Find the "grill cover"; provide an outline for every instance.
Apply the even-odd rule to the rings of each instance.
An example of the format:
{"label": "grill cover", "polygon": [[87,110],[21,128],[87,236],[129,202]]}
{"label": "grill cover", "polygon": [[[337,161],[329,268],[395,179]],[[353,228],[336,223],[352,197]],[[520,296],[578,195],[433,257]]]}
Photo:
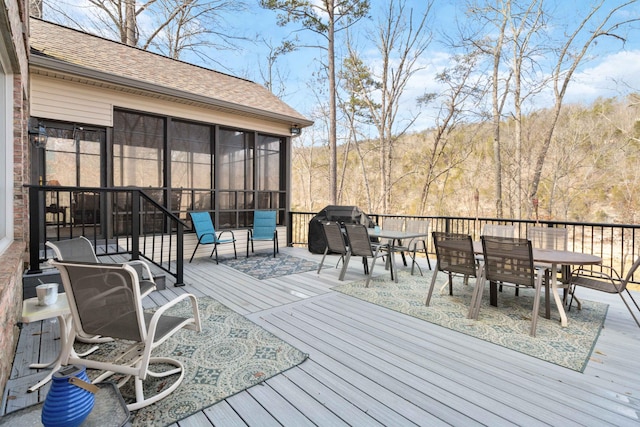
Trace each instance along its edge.
{"label": "grill cover", "polygon": [[330,221],[351,224],[361,223],[371,228],[376,224],[362,211],[356,206],[329,205],[323,209],[310,220],[308,230],[308,245],[310,253],[323,254],[326,247],[326,243],[321,223],[325,221]]}

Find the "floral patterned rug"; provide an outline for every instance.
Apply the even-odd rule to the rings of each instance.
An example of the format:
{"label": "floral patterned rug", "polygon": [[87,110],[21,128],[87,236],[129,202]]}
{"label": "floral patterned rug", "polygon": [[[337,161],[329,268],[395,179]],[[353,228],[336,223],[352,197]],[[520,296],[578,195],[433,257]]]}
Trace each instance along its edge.
{"label": "floral patterned rug", "polygon": [[[198,302],[203,331],[181,330],[166,342],[153,351],[153,355],[166,356],[180,360],[185,365],[185,377],[179,387],[166,398],[132,413],[132,426],[164,426],[172,424],[219,401],[270,378],[303,362],[308,356],[250,321],[209,297],[199,297]],[[154,379],[149,377],[144,383],[145,395],[151,395],[171,383],[172,377]],[[87,358],[109,358],[120,350],[114,343],[100,344],[99,350]],[[170,309],[166,314],[187,316],[191,313],[189,304],[185,301]],[[131,380],[120,389],[127,403],[132,402],[135,394]],[[162,366],[155,365],[153,370],[162,371]],[[89,371],[90,377],[95,377],[97,371]],[[77,349],[82,350],[81,346],[76,345]]]}
{"label": "floral patterned rug", "polygon": [[551,309],[551,319],[544,318],[544,291],[540,304],[541,308],[535,338],[529,335],[533,297],[533,289],[520,289],[520,297],[515,297],[513,288],[505,288],[504,292],[499,292],[498,307],[489,306],[487,289],[485,293],[478,320],[466,319],[475,280],[471,280],[469,286],[465,286],[461,278],[454,278],[454,296],[448,295],[448,285],[443,295],[439,290],[447,279],[445,274],[439,273],[429,308],[424,305],[433,271],[425,271],[423,276],[400,273],[399,283],[392,282],[387,275],[377,277],[371,281],[369,288],[364,287],[364,280],[338,286],[335,290],[355,297],[471,336],[581,372],[585,369],[605,319],[609,305],[590,301],[582,300],[582,311],[574,306],[568,314],[569,321],[566,328],[561,327],[558,313],[552,300]]}
{"label": "floral patterned rug", "polygon": [[221,263],[258,279],[261,280],[304,272],[317,270],[319,263],[314,261],[310,261],[305,259],[283,254],[277,254],[274,259],[273,254],[265,255],[260,254],[247,257],[238,256],[238,259],[230,259],[220,260]]}

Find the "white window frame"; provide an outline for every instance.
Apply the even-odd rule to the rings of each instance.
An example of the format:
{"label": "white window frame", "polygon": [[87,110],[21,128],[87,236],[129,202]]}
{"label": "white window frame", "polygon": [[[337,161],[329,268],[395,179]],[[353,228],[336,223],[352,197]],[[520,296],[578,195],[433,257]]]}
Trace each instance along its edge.
{"label": "white window frame", "polygon": [[13,157],[13,77],[9,63],[8,55],[3,46],[7,45],[0,39],[0,120],[2,124],[0,127],[0,152],[2,155],[0,158],[0,254],[4,253],[13,241],[14,237],[14,216],[13,193],[14,182],[13,177],[14,168]]}

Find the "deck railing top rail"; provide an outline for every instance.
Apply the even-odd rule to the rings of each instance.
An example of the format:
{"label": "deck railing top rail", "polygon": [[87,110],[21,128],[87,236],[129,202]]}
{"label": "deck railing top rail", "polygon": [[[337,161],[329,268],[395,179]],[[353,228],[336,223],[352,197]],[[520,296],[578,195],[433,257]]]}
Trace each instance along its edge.
{"label": "deck railing top rail", "polygon": [[[423,219],[430,220],[430,231],[444,231],[468,234],[475,240],[479,240],[482,228],[486,224],[514,225],[515,231],[515,237],[527,237],[527,228],[532,226],[555,227],[560,227],[568,229],[568,250],[596,255],[603,259],[603,265],[614,267],[623,276],[640,254],[640,225],[632,224],[593,223],[572,221],[534,220],[480,217],[476,218],[468,217],[442,216],[422,216],[383,214],[367,214],[371,219],[384,228],[385,218]],[[308,224],[316,214],[315,212],[291,212],[289,221],[290,225],[288,242],[290,246],[298,245],[303,246],[308,244]],[[428,243],[428,252],[434,256],[433,242],[429,238]],[[634,277],[635,282],[639,281],[640,277]]]}

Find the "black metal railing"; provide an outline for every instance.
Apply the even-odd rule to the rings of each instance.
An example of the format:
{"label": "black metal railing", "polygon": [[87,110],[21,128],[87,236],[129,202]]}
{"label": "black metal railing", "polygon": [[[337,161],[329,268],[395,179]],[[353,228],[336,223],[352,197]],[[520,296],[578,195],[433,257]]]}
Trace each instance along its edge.
{"label": "black metal railing", "polygon": [[132,260],[143,258],[174,277],[176,286],[181,286],[183,282],[184,257],[184,231],[187,224],[162,204],[162,200],[170,200],[168,189],[110,188],[47,186],[29,186],[30,221],[29,264],[27,275],[40,272],[40,264],[49,258],[45,244],[47,240],[55,241],[84,236],[93,242],[97,257],[110,255],[129,254]]}
{"label": "black metal railing", "polygon": [[[417,216],[385,215],[375,214],[367,214],[372,220],[384,228],[384,218],[426,219],[430,221],[429,232],[436,231],[443,231],[470,234],[474,240],[479,240],[482,227],[486,224],[514,225],[516,237],[526,237],[528,227],[533,226],[560,227],[568,229],[568,250],[596,255],[602,258],[602,264],[616,269],[623,277],[636,259],[640,256],[640,225],[600,223],[589,223],[558,221],[545,221],[487,218],[452,217],[444,216]],[[308,242],[308,229],[309,222],[317,214],[314,212],[289,212],[288,246],[306,246]],[[435,257],[432,239],[428,239],[428,253]],[[638,277],[633,276],[633,281],[637,283],[640,278],[640,272]]]}

